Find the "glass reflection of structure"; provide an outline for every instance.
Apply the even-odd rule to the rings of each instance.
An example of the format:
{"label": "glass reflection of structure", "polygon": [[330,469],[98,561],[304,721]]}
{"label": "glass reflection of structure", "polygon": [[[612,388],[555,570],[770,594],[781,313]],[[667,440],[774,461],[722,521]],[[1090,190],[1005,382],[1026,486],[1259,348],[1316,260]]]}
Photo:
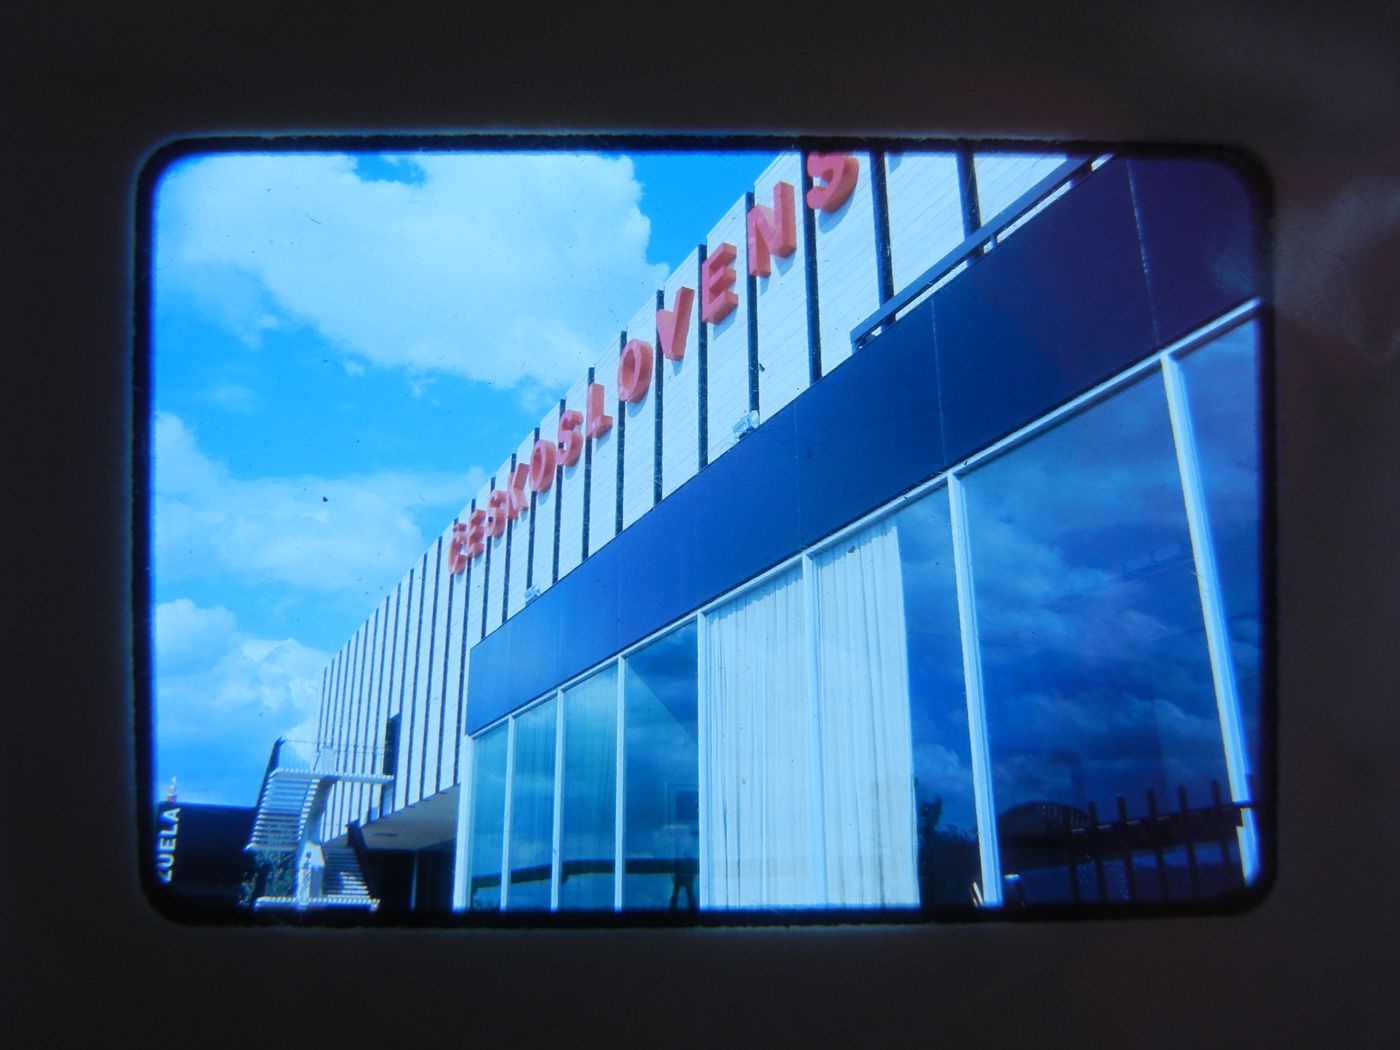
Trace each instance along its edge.
{"label": "glass reflection of structure", "polygon": [[617,668],[608,667],[564,692],[560,825],[560,864],[559,907],[567,909],[611,909],[614,901],[614,853],[616,793],[616,745]]}
{"label": "glass reflection of structure", "polygon": [[504,724],[478,737],[474,746],[475,761],[472,784],[469,908],[475,910],[492,910],[500,908],[507,770],[508,726]]}
{"label": "glass reflection of structure", "polygon": [[[695,910],[699,906],[744,907],[769,895],[777,907],[946,907],[1212,899],[1257,877],[1254,771],[1261,761],[1261,506],[1258,323],[1246,309],[1160,354],[744,585],[476,737],[470,843],[471,908],[501,908],[501,855],[510,857],[504,908]],[[716,832],[726,821],[773,826],[718,860]],[[898,875],[867,873],[904,865],[912,849],[918,889],[908,898]]]}
{"label": "glass reflection of structure", "polygon": [[[1002,873],[1012,902],[1211,897],[1238,884],[1242,857],[1235,836],[1188,843],[1165,833],[1155,856],[1132,858],[1128,847],[1095,864],[1083,850],[1098,827],[1144,821],[1166,811],[1206,807],[1230,790],[1238,802],[1249,797],[1236,781],[1258,751],[1259,491],[1253,325],[1244,325],[1184,358],[1187,381],[1202,376],[1192,412],[1167,405],[1177,362],[1171,359],[1111,395],[964,475],[983,688]],[[1230,651],[1213,664],[1208,634],[1211,605],[1221,594],[1229,612]],[[1232,754],[1231,731],[1242,718],[1248,754]],[[1205,504],[1194,507],[1197,536],[1189,522],[1193,484],[1200,484]],[[1253,821],[1246,815],[1244,840],[1249,848]],[[1136,851],[1147,854],[1146,832]]]}
{"label": "glass reflection of structure", "polygon": [[554,844],[553,839],[556,708],[554,699],[525,711],[515,722],[514,744],[509,810],[508,867],[509,877],[504,905],[509,909],[547,909],[551,906]]}
{"label": "glass reflection of structure", "polygon": [[976,809],[972,773],[953,551],[947,490],[940,486],[893,516],[898,533],[906,621],[920,899],[925,905],[965,905],[969,901],[969,886],[980,878]]}
{"label": "glass reflection of structure", "polygon": [[696,628],[692,621],[627,658],[625,705],[625,820],[623,840],[626,873],[622,901],[625,908],[695,909],[698,905],[698,790]]}

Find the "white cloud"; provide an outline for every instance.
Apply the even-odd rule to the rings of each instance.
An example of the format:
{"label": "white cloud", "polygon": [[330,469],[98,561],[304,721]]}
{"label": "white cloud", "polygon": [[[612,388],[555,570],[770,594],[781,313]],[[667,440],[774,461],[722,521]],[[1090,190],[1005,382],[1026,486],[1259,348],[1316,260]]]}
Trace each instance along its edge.
{"label": "white cloud", "polygon": [[529,379],[556,390],[572,383],[666,276],[666,267],[645,262],[650,224],[638,207],[641,191],[629,160],[580,155],[421,155],[410,159],[424,174],[420,184],[361,180],[348,156],[321,154],[211,155],[172,167],[159,187],[156,265],[163,285],[219,301],[212,313],[252,346],[276,319],[268,316],[268,304],[287,318],[311,323],[351,358],[384,367],[459,375],[509,388]]}
{"label": "white cloud", "polygon": [[322,672],[332,655],[292,639],[260,639],[241,631],[234,614],[220,605],[208,609],[183,598],[157,605],[154,611],[155,671],[154,701],[158,766],[155,788],[163,794],[171,776],[178,777],[180,799],[252,805],[272,743],[281,735],[291,739],[314,739]]}
{"label": "white cloud", "polygon": [[155,569],[162,587],[187,579],[229,575],[253,583],[280,583],[317,592],[354,592],[374,599],[394,585],[401,571],[428,546],[424,523],[435,534],[487,479],[481,468],[432,472],[389,471],[341,478],[324,478],[311,475],[240,479],[202,452],[192,431],[175,415],[157,412],[154,428],[153,509]]}
{"label": "white cloud", "polygon": [[222,407],[241,412],[252,411],[258,400],[258,396],[252,389],[242,384],[232,383],[216,383],[207,390],[208,399]]}

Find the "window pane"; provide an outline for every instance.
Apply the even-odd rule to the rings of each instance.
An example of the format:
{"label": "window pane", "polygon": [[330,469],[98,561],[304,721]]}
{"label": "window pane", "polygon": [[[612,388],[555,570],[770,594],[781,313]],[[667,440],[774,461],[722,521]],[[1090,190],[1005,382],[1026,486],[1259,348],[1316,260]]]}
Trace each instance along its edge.
{"label": "window pane", "polygon": [[1257,363],[1258,326],[1250,322],[1193,352],[1182,361],[1218,573],[1223,595],[1237,686],[1251,769],[1259,769],[1260,670],[1260,442]]}
{"label": "window pane", "polygon": [[[1078,890],[1097,900],[1097,870],[1089,874],[1084,849],[1091,805],[1102,821],[1116,816],[1119,795],[1132,817],[1146,814],[1150,790],[1159,806],[1171,804],[1182,786],[1195,806],[1209,802],[1213,783],[1226,784],[1222,745],[1182,491],[1161,376],[1155,372],[1106,401],[1070,419],[966,477],[973,575],[983,659],[985,699],[1003,871],[1009,876],[1008,900],[1066,900]],[[1139,898],[1159,893],[1155,860],[1150,873],[1124,871],[1124,880],[1107,879],[1106,897],[1121,900],[1135,877]]]}
{"label": "window pane", "polygon": [[500,887],[504,821],[507,744],[507,727],[502,725],[478,737],[474,743],[474,762],[470,867],[469,908],[475,910],[497,910],[500,905]]}
{"label": "window pane", "polygon": [[612,909],[614,902],[614,872],[616,789],[617,668],[614,664],[564,693],[564,734],[561,827],[561,878],[559,900],[560,908]]}
{"label": "window pane", "polygon": [[918,836],[918,865],[921,901],[925,904],[970,905],[972,884],[981,878],[955,573],[947,491],[941,488],[900,511],[894,519],[898,531],[908,643],[909,684]]}
{"label": "window pane", "polygon": [[697,908],[698,858],[697,631],[693,621],[626,659],[625,742],[624,906],[631,908]]}
{"label": "window pane", "polygon": [[509,890],[506,906],[509,910],[550,908],[552,877],[556,701],[550,700],[531,709],[516,719],[514,760],[512,772],[509,856]]}

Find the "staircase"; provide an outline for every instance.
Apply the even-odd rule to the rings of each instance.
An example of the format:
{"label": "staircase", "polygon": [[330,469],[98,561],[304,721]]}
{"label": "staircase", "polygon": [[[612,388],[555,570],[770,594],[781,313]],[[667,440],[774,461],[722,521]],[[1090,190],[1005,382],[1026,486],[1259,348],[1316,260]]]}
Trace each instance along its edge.
{"label": "staircase", "polygon": [[[347,847],[321,846],[315,834],[330,789],[338,782],[385,785],[392,782],[392,776],[349,770],[343,756],[328,748],[314,748],[279,739],[273,750],[260,793],[252,835],[244,852],[261,851],[300,854],[296,893],[291,896],[262,896],[253,902],[254,909],[284,908],[365,907],[376,911],[379,902],[370,895],[353,850]],[[378,763],[363,760],[357,763],[372,769]]]}
{"label": "staircase", "polygon": [[323,897],[333,899],[342,904],[357,903],[375,910],[379,902],[371,897],[354,853],[349,847],[329,846],[323,848],[325,863],[323,878]]}

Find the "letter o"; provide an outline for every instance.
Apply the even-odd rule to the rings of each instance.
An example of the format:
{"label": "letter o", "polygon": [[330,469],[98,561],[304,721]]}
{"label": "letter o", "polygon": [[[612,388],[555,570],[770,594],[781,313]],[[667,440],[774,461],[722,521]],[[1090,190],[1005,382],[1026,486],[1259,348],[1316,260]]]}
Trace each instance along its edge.
{"label": "letter o", "polygon": [[653,352],[650,344],[644,340],[632,339],[627,342],[620,357],[617,382],[619,397],[622,401],[629,403],[637,403],[645,397],[651,382],[653,363]]}
{"label": "letter o", "polygon": [[537,493],[543,493],[548,491],[554,479],[558,449],[556,445],[540,439],[533,448],[530,459],[528,480],[531,491]]}

